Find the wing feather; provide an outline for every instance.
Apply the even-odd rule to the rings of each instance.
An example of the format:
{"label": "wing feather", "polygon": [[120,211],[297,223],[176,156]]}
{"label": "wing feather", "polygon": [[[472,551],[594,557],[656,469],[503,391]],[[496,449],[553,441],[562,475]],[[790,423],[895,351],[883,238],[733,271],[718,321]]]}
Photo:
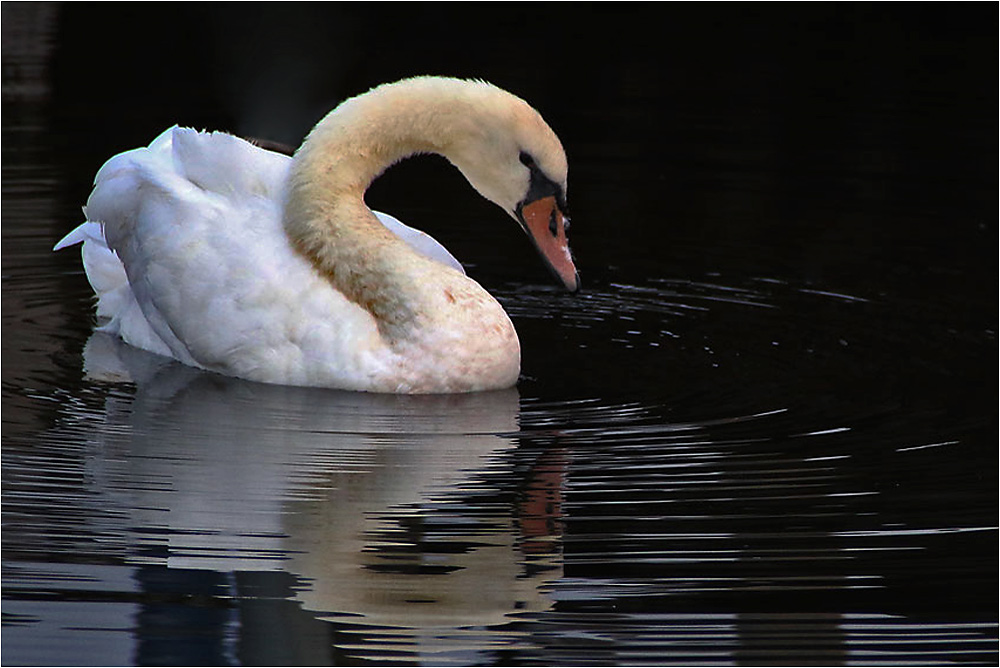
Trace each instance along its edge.
{"label": "wing feather", "polygon": [[[357,346],[378,333],[370,317],[336,291],[288,244],[281,222],[283,193],[291,158],[255,146],[232,135],[171,127],[146,147],[122,153],[109,160],[97,173],[94,189],[85,208],[87,220],[57,244],[56,249],[83,242],[84,267],[99,299],[98,315],[106,320],[103,329],[138,347],[173,357],[186,363],[253,379],[255,369],[285,367],[308,370],[304,350]],[[384,225],[418,252],[463,272],[461,265],[437,241],[385,214],[377,214]],[[308,379],[288,379],[307,385]]]}

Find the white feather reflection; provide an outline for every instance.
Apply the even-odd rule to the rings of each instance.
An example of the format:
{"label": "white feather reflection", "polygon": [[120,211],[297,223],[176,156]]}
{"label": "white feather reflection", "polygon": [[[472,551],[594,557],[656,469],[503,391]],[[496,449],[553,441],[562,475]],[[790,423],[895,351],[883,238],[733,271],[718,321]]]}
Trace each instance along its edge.
{"label": "white feather reflection", "polygon": [[307,585],[294,593],[304,607],[321,615],[358,615],[357,624],[425,629],[486,626],[505,623],[511,613],[547,609],[551,604],[543,586],[559,574],[558,546],[539,556],[537,536],[511,512],[467,512],[464,499],[503,467],[502,455],[516,446],[519,400],[516,390],[445,396],[378,395],[254,384],[207,374],[125,346],[97,333],[84,351],[87,374],[96,379],[129,379],[136,384],[135,396],[110,393],[101,419],[107,423],[94,430],[93,487],[120,509],[140,536],[131,549],[134,561],[224,572],[282,570],[298,575]]}

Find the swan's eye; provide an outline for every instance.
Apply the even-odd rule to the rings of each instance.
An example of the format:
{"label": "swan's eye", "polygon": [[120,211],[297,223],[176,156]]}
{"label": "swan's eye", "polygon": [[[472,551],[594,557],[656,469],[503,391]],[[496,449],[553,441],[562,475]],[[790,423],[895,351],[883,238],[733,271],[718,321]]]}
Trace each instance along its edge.
{"label": "swan's eye", "polygon": [[530,169],[535,169],[535,162],[531,155],[524,151],[519,152],[519,161]]}

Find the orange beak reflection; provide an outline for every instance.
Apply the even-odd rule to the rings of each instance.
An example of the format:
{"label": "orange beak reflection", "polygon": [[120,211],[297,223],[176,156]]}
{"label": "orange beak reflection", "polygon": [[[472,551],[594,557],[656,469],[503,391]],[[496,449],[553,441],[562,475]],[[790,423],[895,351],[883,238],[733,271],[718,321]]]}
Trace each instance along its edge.
{"label": "orange beak reflection", "polygon": [[576,291],[579,287],[579,277],[572,258],[566,233],[567,222],[554,196],[546,196],[523,205],[518,212],[524,227],[549,266],[569,291]]}

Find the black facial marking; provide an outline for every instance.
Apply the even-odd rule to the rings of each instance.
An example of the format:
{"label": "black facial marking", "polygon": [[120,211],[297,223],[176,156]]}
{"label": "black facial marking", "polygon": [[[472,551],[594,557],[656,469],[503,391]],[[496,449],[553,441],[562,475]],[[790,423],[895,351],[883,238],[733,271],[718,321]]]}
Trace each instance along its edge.
{"label": "black facial marking", "polygon": [[519,161],[529,168],[530,176],[529,188],[525,197],[518,206],[518,212],[524,204],[549,196],[554,197],[561,212],[565,216],[567,211],[565,195],[561,187],[543,173],[532,156],[525,151],[520,151],[519,156]]}

